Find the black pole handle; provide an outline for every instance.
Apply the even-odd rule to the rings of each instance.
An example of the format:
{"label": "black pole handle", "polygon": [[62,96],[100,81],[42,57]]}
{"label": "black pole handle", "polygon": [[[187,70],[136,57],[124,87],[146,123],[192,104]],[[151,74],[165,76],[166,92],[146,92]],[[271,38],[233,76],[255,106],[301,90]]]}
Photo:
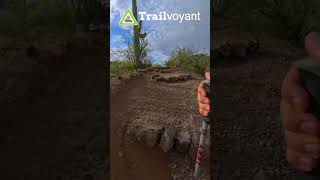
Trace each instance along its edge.
{"label": "black pole handle", "polygon": [[[313,114],[318,118],[320,119],[320,65],[319,65],[313,62],[315,61],[309,60],[305,60],[296,63],[296,66],[299,70],[301,79],[304,87],[307,92],[308,92],[309,96],[309,102],[310,100],[308,111]],[[298,175],[297,179],[300,180],[319,180],[320,178],[320,171],[319,166],[316,170],[309,172],[302,172],[298,173]]]}
{"label": "black pole handle", "polygon": [[304,70],[300,70],[300,76],[301,78],[306,91],[308,92],[310,101],[309,107],[308,111],[314,115],[318,118],[320,118],[320,77],[310,72]]}
{"label": "black pole handle", "polygon": [[210,97],[210,81],[209,80],[205,80],[201,82],[204,84],[205,89],[207,93],[207,97]]}
{"label": "black pole handle", "polygon": [[[204,84],[204,87],[207,93],[207,97],[210,98],[210,82],[209,80],[205,80],[201,82]],[[211,110],[211,105],[210,108],[210,112],[207,114],[209,115],[202,118],[204,122],[208,123],[208,124],[210,123],[210,119],[212,111]]]}

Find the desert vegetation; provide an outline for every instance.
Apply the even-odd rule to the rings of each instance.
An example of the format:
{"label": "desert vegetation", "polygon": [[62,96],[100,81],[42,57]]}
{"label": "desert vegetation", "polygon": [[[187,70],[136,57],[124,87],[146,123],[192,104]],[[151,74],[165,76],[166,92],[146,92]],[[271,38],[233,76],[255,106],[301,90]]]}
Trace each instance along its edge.
{"label": "desert vegetation", "polygon": [[319,30],[320,26],[319,22],[317,20],[319,17],[319,12],[318,10],[320,6],[319,2],[314,0],[264,0],[260,1],[248,0],[241,1],[229,0],[216,0],[215,3],[217,7],[215,13],[217,16],[234,17],[238,19],[243,29],[247,31],[250,31],[258,35],[266,32],[270,32],[282,38],[285,38],[290,44],[300,46],[303,44],[303,39],[306,34],[312,30]]}

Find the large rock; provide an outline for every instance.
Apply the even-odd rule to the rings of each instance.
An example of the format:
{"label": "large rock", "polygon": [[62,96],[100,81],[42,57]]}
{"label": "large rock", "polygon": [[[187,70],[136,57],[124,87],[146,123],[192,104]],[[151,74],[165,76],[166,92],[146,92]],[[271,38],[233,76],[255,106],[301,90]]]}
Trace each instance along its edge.
{"label": "large rock", "polygon": [[142,126],[138,126],[135,131],[135,135],[138,141],[147,147],[152,148],[156,146],[159,142],[164,128],[162,126],[150,125],[146,125]]}
{"label": "large rock", "polygon": [[174,144],[175,135],[176,133],[176,129],[172,127],[170,128],[166,128],[163,134],[162,135],[160,143],[160,147],[162,148],[164,152],[166,152],[170,151]]}
{"label": "large rock", "polygon": [[157,78],[161,76],[158,74],[153,74],[152,76],[152,80]]}
{"label": "large rock", "polygon": [[184,74],[180,75],[176,75],[166,76],[164,77],[159,75],[157,76],[151,77],[157,81],[161,81],[169,83],[173,83],[186,81],[192,79],[192,75],[190,74]]}
{"label": "large rock", "polygon": [[183,153],[187,152],[190,146],[191,140],[190,135],[187,131],[181,130],[176,133],[175,142],[175,147],[177,152]]}

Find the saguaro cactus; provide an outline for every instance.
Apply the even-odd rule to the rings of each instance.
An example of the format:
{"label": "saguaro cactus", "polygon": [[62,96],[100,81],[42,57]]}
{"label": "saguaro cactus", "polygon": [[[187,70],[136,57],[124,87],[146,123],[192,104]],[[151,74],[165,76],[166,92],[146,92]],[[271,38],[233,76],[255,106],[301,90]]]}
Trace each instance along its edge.
{"label": "saguaro cactus", "polygon": [[[135,66],[141,66],[140,61],[140,48],[139,33],[140,25],[138,26],[133,26],[133,33],[134,31],[133,39],[134,47],[135,61],[134,59],[135,63]],[[137,4],[136,0],[132,0],[132,8],[133,14],[136,19],[138,19],[137,14]]]}
{"label": "saguaro cactus", "polygon": [[[143,48],[140,43],[140,39],[144,39],[146,37],[147,33],[141,33],[142,29],[142,21],[140,21],[138,26],[133,26],[133,30],[134,34],[133,36],[134,50],[135,58],[134,62],[137,69],[143,65],[142,60],[141,62]],[[137,0],[132,0],[132,11],[135,18],[138,19],[137,12]]]}

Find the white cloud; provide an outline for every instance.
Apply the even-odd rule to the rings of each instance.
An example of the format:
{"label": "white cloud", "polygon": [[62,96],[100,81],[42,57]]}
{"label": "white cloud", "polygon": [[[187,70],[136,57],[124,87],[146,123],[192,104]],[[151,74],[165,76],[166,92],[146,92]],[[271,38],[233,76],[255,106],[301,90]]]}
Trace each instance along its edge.
{"label": "white cloud", "polygon": [[[143,30],[150,32],[148,38],[150,45],[154,52],[153,53],[155,57],[164,58],[163,61],[169,56],[172,49],[178,46],[193,48],[197,50],[206,51],[208,52],[210,48],[210,0],[202,0],[200,1],[192,0],[137,0],[138,4],[138,11],[145,11],[149,13],[157,13],[161,11],[165,11],[169,13],[195,13],[200,12],[200,21],[191,21],[180,23],[176,21],[143,21]],[[129,6],[131,9],[131,0],[126,1],[120,0],[111,0],[111,12],[114,12],[113,20],[116,21],[115,17],[121,18],[120,17]],[[132,27],[128,29],[132,31]],[[161,61],[159,58],[157,61]]]}
{"label": "white cloud", "polygon": [[131,7],[130,5],[129,7],[129,2],[132,2],[130,1],[126,1],[128,2],[121,0],[111,0],[110,3],[110,22],[113,22],[114,21],[116,17],[121,17],[121,14],[124,13],[127,8]]}
{"label": "white cloud", "polygon": [[157,50],[155,50],[151,52],[150,55],[152,59],[153,63],[158,64],[162,64],[169,59],[169,56],[165,54],[161,51]]}

